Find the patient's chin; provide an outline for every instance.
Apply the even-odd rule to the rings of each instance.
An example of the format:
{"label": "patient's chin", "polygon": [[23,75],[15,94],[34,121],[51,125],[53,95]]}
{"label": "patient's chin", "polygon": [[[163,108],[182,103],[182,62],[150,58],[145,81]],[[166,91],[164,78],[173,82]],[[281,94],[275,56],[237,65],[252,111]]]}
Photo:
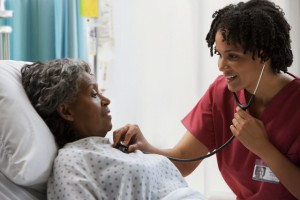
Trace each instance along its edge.
{"label": "patient's chin", "polygon": [[109,124],[108,124],[106,129],[104,133],[103,132],[104,136],[102,137],[105,137],[108,132],[112,130],[112,123],[111,123]]}
{"label": "patient's chin", "polygon": [[107,132],[111,131],[112,129],[112,123],[111,123],[108,131]]}

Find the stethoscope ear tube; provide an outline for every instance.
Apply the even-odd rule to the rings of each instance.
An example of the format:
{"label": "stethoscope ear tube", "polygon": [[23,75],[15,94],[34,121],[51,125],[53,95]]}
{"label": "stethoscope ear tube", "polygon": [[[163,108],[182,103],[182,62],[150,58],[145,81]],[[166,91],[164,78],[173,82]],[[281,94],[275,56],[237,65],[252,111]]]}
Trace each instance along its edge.
{"label": "stethoscope ear tube", "polygon": [[252,104],[252,103],[254,100],[255,94],[252,94],[250,98],[248,103],[246,105],[242,105],[238,99],[238,98],[235,92],[232,92],[235,100],[237,104],[241,109],[245,110],[249,108]]}

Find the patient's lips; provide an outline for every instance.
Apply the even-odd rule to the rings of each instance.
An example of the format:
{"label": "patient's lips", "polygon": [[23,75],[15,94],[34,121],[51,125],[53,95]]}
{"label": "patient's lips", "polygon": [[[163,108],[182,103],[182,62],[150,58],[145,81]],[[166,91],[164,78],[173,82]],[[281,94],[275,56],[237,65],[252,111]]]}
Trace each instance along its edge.
{"label": "patient's lips", "polygon": [[105,107],[106,114],[111,120],[110,109],[108,107]]}

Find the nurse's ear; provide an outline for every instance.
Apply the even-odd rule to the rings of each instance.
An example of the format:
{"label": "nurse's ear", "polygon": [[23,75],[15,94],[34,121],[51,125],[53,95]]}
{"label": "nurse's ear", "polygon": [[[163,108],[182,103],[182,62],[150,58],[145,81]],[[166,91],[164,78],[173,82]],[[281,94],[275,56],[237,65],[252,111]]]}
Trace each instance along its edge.
{"label": "nurse's ear", "polygon": [[63,103],[59,105],[56,110],[57,110],[57,113],[64,119],[68,121],[74,121],[74,117],[72,113],[70,104],[66,103]]}
{"label": "nurse's ear", "polygon": [[263,65],[268,62],[270,62],[270,59],[267,55],[266,56],[262,50],[258,53],[257,57],[258,56],[259,59],[260,57],[260,63]]}

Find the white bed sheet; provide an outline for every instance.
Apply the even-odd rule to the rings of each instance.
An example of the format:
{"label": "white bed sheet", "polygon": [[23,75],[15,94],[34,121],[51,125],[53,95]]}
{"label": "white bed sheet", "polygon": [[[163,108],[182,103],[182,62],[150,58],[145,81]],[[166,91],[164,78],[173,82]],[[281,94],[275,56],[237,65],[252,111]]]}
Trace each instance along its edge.
{"label": "white bed sheet", "polygon": [[15,184],[8,179],[1,173],[0,174],[0,199],[3,200],[45,200],[47,199],[46,194],[47,193],[43,194],[31,189],[22,187]]}

